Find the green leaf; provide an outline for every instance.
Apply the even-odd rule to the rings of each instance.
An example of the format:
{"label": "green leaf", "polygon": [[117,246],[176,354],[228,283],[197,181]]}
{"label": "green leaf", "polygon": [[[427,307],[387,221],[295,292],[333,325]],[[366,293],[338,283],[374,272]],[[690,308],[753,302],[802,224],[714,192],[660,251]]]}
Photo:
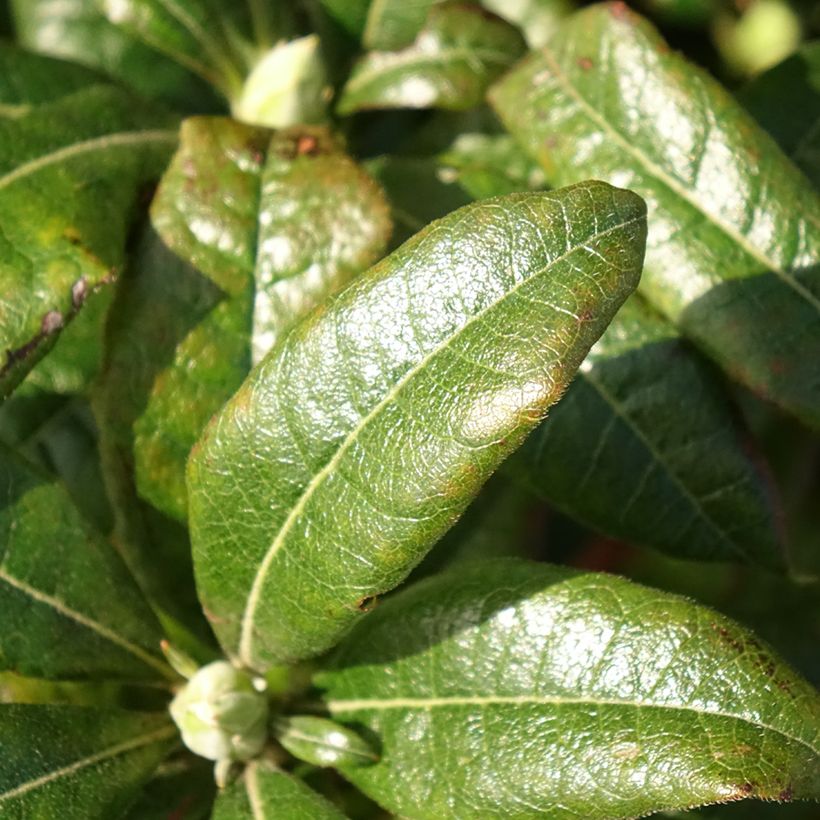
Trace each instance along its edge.
{"label": "green leaf", "polygon": [[276,768],[271,764],[261,761],[253,761],[247,765],[242,778],[218,794],[211,820],[345,820],[344,815],[324,798],[312,790],[299,779]]}
{"label": "green leaf", "polygon": [[0,815],[11,820],[108,820],[122,815],[143,783],[170,749],[174,741],[175,729],[166,716],[96,708],[15,704],[0,706],[0,734],[3,738],[3,754],[0,758]]}
{"label": "green leaf", "polygon": [[0,440],[48,473],[59,478],[79,511],[103,534],[109,533],[112,525],[112,516],[102,478],[95,424],[87,402],[77,397],[65,397],[40,391],[20,390],[0,406]]}
{"label": "green leaf", "polygon": [[521,29],[530,48],[537,49],[547,43],[564,18],[574,10],[575,5],[573,0],[480,0],[483,6]]}
{"label": "green leaf", "polygon": [[570,18],[554,41],[507,76],[490,94],[499,114],[528,152],[542,163],[549,180],[561,184],[592,176],[633,188],[647,200],[651,223],[642,293],[735,378],[809,424],[820,426],[820,381],[816,378],[820,347],[820,196],[752,119],[709,75],[669,50],[653,27],[619,3],[589,7]]}
{"label": "green leaf", "polygon": [[183,67],[144,44],[107,20],[100,11],[97,0],[12,0],[18,40],[27,48],[103,71],[146,97],[160,99],[184,111],[195,110],[214,111],[221,104],[210,86]]}
{"label": "green leaf", "polygon": [[90,530],[59,484],[42,479],[4,445],[0,445],[0,586],[4,627],[0,634],[0,667],[42,677],[59,678],[105,676],[137,680],[171,679],[175,677],[159,655],[160,628],[115,551]]}
{"label": "green leaf", "polygon": [[[230,100],[240,91],[244,77],[257,55],[257,47],[254,42],[253,21],[250,7],[245,3],[237,3],[232,0],[105,0],[95,0],[109,22],[209,83]],[[267,3],[256,0],[250,6],[261,13]]]}
{"label": "green leaf", "polygon": [[[4,297],[0,310],[0,350],[6,351],[0,370],[0,396],[6,396],[56,340],[62,328],[81,310],[90,293],[108,284],[122,265],[126,235],[140,187],[159,173],[177,137],[165,128],[169,120],[120,90],[100,86],[77,92],[51,104],[40,106],[24,117],[0,120],[0,221],[4,227],[0,241],[0,283]],[[105,209],[105,220],[100,220],[101,202]]]}
{"label": "green leaf", "polygon": [[431,8],[442,0],[387,0],[372,0],[369,7],[362,36],[363,44],[368,50],[376,50],[393,51],[411,44],[423,26]]}
{"label": "green leaf", "polygon": [[319,0],[319,2],[329,16],[343,29],[358,40],[363,33],[368,15],[368,10],[372,0]]}
{"label": "green leaf", "polygon": [[319,767],[370,765],[378,760],[378,756],[367,742],[356,732],[329,719],[310,715],[294,715],[276,720],[274,735],[280,745],[298,759]]}
{"label": "green leaf", "polygon": [[794,54],[773,68],[752,80],[740,93],[740,101],[755,118],[775,139],[784,151],[804,172],[820,189],[820,39],[805,44]]}
{"label": "green leaf", "polygon": [[188,755],[181,758],[169,760],[163,763],[148,782],[126,815],[126,820],[206,820],[210,817],[215,795],[213,764],[202,759]]}
{"label": "green leaf", "polygon": [[[179,266],[144,266],[119,304],[122,311],[113,321],[121,344],[128,344],[131,353],[121,352],[119,382],[132,381],[135,358],[152,372],[134,422],[134,453],[140,494],[172,517],[186,519],[185,460],[205,425],[239,386],[253,363],[259,361],[284,331],[382,255],[391,228],[386,200],[377,184],[341,150],[325,129],[294,129],[278,132],[245,126],[226,119],[196,118],[183,123],[180,148],[164,178],[152,206],[152,220],[168,246],[203,272],[205,277]],[[161,353],[137,357],[133,349],[146,347],[145,335],[167,342]],[[156,310],[157,292],[164,292],[168,310]]]}
{"label": "green leaf", "polygon": [[34,106],[54,101],[83,88],[100,82],[100,75],[90,69],[61,60],[34,54],[7,42],[0,42],[0,117],[18,117],[26,114]]}
{"label": "green leaf", "polygon": [[[175,431],[192,423],[184,414],[195,417],[208,402],[226,399],[242,378],[231,384],[236,346],[231,350],[231,315],[223,310],[222,293],[210,281],[175,257],[152,231],[146,229],[136,242],[130,262],[119,283],[106,328],[105,363],[91,403],[100,433],[100,451],[104,480],[114,514],[114,538],[138,584],[162,620],[166,633],[182,623],[206,642],[210,636],[195,593],[189,540],[184,527],[141,499],[135,488],[135,460],[151,465],[158,446],[134,449],[135,426],[153,390],[162,385],[164,371],[171,367],[179,344],[185,353],[199,350],[205,362],[217,362],[206,374],[194,367],[174,371],[173,386],[184,390],[189,403],[180,415],[165,417],[168,442],[162,452],[173,452]],[[183,343],[199,321],[215,314],[186,347]],[[220,344],[221,359],[217,359],[214,344]],[[169,633],[168,637],[178,643],[180,636]],[[187,450],[176,454],[184,462]],[[239,353],[240,361],[246,362],[246,354]],[[216,339],[207,338],[211,330]]]}
{"label": "green leaf", "polygon": [[507,559],[473,564],[411,587],[385,603],[351,633],[317,678],[333,717],[371,730],[382,744],[382,758],[375,766],[344,769],[344,776],[392,812],[410,818],[541,818],[632,818],[657,811],[755,796],[772,799],[820,796],[820,697],[745,628],[689,600],[640,586],[617,577]]}
{"label": "green leaf", "polygon": [[256,369],[204,435],[189,461],[188,483],[194,559],[200,596],[225,650],[253,669],[318,653],[332,645],[376,596],[396,586],[459,516],[485,480],[559,397],[591,346],[639,279],[645,227],[643,202],[631,193],[592,181],[550,194],[519,194],[469,206],[427,228],[347,288],[337,299],[290,331]]}
{"label": "green leaf", "polygon": [[510,475],[563,511],[611,537],[660,549],[674,556],[706,559],[755,561],[782,569],[784,558],[771,491],[737,430],[731,409],[713,375],[679,337],[674,328],[635,296],[624,305],[582,366],[562,402],[505,466]]}
{"label": "green leaf", "polygon": [[339,100],[338,111],[342,114],[376,108],[429,108],[466,109],[481,104],[487,86],[521,55],[525,48],[519,33],[507,23],[472,7],[456,5],[433,8],[414,43],[405,49],[397,52],[378,51],[368,53],[354,68]]}

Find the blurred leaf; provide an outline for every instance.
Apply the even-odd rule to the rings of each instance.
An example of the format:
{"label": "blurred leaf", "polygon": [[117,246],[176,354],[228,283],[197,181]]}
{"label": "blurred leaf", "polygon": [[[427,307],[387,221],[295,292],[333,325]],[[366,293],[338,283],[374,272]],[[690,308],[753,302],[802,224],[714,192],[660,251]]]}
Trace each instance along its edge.
{"label": "blurred leaf", "polygon": [[123,814],[139,789],[172,746],[175,730],[166,715],[142,714],[117,710],[66,706],[24,705],[0,705],[0,734],[3,738],[3,754],[0,758],[0,816],[11,818],[77,820],[110,820]]}
{"label": "blurred leaf", "polygon": [[104,676],[136,680],[167,680],[175,677],[159,655],[159,642],[162,636],[160,628],[115,551],[97,535],[92,532],[59,484],[42,479],[10,450],[0,444],[0,591],[4,626],[0,634],[0,668],[48,678],[78,678]]}
{"label": "blurred leaf", "polygon": [[395,51],[411,44],[423,26],[431,8],[443,0],[372,0],[369,7],[362,36],[364,47],[369,50]]}
{"label": "blurred leaf", "polygon": [[206,820],[210,818],[215,796],[215,788],[212,764],[202,759],[187,755],[178,759],[167,761],[160,766],[151,780],[146,783],[142,791],[125,816],[125,820]]}
{"label": "blurred leaf", "polygon": [[367,272],[326,307],[295,327],[265,358],[206,431],[188,463],[189,510],[199,593],[226,653],[254,669],[319,653],[334,644],[376,596],[398,585],[460,515],[488,477],[561,394],[585,355],[637,281],[644,251],[644,204],[630,192],[591,182],[547,194],[529,193],[472,205],[432,225]]}
{"label": "blurred leaf", "polygon": [[[13,119],[0,119],[0,146],[4,147],[0,169],[0,220],[4,226],[0,241],[0,282],[4,296],[0,309],[0,349],[7,351],[0,372],[0,397],[8,394],[55,342],[61,331],[82,308],[90,294],[108,284],[123,264],[126,235],[141,186],[160,172],[176,139],[175,132],[166,130],[169,120],[119,89],[95,86],[33,109],[29,114]],[[105,202],[105,218],[101,220],[100,203]]]}
{"label": "blurred leaf", "polygon": [[773,68],[753,80],[743,88],[740,94],[740,100],[761,125],[774,137],[783,149],[814,183],[820,189],[820,39],[803,45],[799,51]]}
{"label": "blurred leaf", "polygon": [[506,22],[469,6],[434,6],[414,43],[403,50],[394,52],[382,51],[368,52],[355,66],[339,100],[338,108],[339,114],[350,114],[360,110],[377,108],[431,108],[466,109],[481,104],[487,86],[524,52],[525,46],[518,32]]}
{"label": "blurred leaf", "polygon": [[820,356],[820,196],[755,122],[710,76],[669,49],[653,27],[620,2],[589,7],[566,21],[553,47],[544,47],[494,87],[490,95],[504,122],[557,185],[595,176],[633,189],[648,201],[650,230],[641,292],[735,378],[812,426],[820,427],[820,386],[816,364]]}
{"label": "blurred leaf", "polygon": [[537,49],[547,43],[564,18],[570,14],[575,8],[574,0],[480,0],[481,5],[520,28],[530,48]]}
{"label": "blurred leaf", "polygon": [[820,696],[748,631],[717,613],[683,599],[610,576],[509,559],[465,565],[399,593],[354,628],[316,679],[332,716],[370,730],[382,745],[381,761],[372,766],[343,769],[346,777],[394,813],[418,819],[458,818],[632,818],[664,809],[754,797],[774,799],[815,798],[820,794]]}
{"label": "blurred leaf", "polygon": [[97,0],[11,0],[16,24],[17,37],[22,45],[35,51],[72,61],[102,71],[149,98],[156,98],[185,111],[213,111],[222,106],[215,91],[204,81],[188,70],[108,21],[103,14]]}
{"label": "blurred leaf", "polygon": [[217,799],[211,820],[346,820],[334,806],[295,777],[288,774],[265,762],[252,761],[246,767],[241,779],[221,792]]}
{"label": "blurred leaf", "polygon": [[785,568],[773,494],[739,434],[728,402],[712,373],[679,337],[675,329],[636,296],[625,304],[588,357],[564,398],[505,467],[508,473],[564,512],[615,538],[656,548],[678,557],[758,562],[772,568]]}
{"label": "blurred leaf", "polygon": [[298,759],[320,767],[331,767],[371,765],[378,760],[378,756],[372,747],[359,735],[351,729],[326,718],[312,715],[292,715],[276,721],[274,733],[277,741],[280,745]]}

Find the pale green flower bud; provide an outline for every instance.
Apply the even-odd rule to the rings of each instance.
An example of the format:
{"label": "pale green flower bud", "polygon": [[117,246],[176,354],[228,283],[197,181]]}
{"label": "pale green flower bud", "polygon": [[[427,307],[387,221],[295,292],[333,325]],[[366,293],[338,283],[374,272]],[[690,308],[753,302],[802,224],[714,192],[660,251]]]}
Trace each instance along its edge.
{"label": "pale green flower bud", "polygon": [[225,661],[217,661],[199,669],[171,702],[170,711],[187,747],[197,754],[211,760],[249,760],[263,749],[267,738],[268,700],[264,692],[258,691],[251,676]]}

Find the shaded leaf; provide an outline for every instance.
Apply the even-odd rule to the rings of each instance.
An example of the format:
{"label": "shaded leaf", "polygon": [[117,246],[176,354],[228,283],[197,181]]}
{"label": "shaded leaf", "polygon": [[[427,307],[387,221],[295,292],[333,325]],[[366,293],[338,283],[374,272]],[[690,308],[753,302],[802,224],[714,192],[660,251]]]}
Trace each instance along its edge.
{"label": "shaded leaf", "polygon": [[508,473],[564,512],[612,537],[657,548],[678,557],[753,561],[782,569],[784,560],[771,491],[741,439],[728,403],[713,375],[679,337],[674,328],[636,297],[626,303],[590,354],[561,403],[505,466]]}
{"label": "shaded leaf", "polygon": [[[6,396],[56,340],[61,330],[82,308],[90,293],[110,282],[122,264],[126,234],[140,187],[159,173],[176,141],[176,133],[165,129],[169,121],[119,89],[96,86],[35,109],[21,118],[0,120],[0,220],[4,226],[0,242],[0,283],[4,295],[0,310],[0,350],[5,351],[5,360],[0,367],[0,395]],[[100,202],[105,202],[106,219],[100,220]]]}
{"label": "shaded leaf", "polygon": [[[210,635],[195,593],[188,535],[183,526],[138,497],[135,485],[135,469],[134,424],[143,412],[152,389],[172,363],[178,347],[202,318],[217,313],[189,346],[215,356],[207,331],[218,329],[222,360],[207,376],[196,369],[180,370],[174,386],[187,388],[189,401],[187,411],[193,418],[200,408],[190,396],[205,402],[227,398],[234,386],[222,380],[231,376],[234,359],[224,311],[214,312],[222,294],[210,281],[175,257],[151,230],[143,231],[118,286],[106,329],[105,362],[92,404],[100,435],[100,451],[104,481],[114,514],[114,538],[134,577],[162,621],[169,638],[199,658],[199,652],[171,631],[183,625],[207,643]],[[174,430],[191,422],[183,418],[168,417],[165,422],[169,438]],[[142,460],[154,454],[147,445]],[[173,441],[163,446],[173,452]],[[184,460],[186,453],[179,452],[178,457]]]}
{"label": "shaded leaf", "polygon": [[189,460],[188,481],[193,548],[199,593],[225,650],[253,669],[318,653],[333,644],[376,596],[396,586],[455,521],[489,475],[560,396],[586,353],[636,283],[641,267],[645,227],[643,202],[630,193],[594,181],[549,194],[520,194],[472,205],[427,228],[352,284],[323,311],[315,313],[281,339],[206,432]]}
{"label": "shaded leaf", "polygon": [[12,0],[17,37],[21,44],[35,51],[72,61],[102,71],[147,97],[160,99],[184,111],[200,110],[213,111],[221,105],[215,92],[205,82],[177,63],[136,39],[119,27],[109,23],[101,11],[97,0]]}
{"label": "shaded leaf", "polygon": [[545,169],[549,180],[561,184],[593,176],[631,187],[647,199],[650,217],[646,267],[641,292],[734,377],[811,425],[820,425],[820,386],[816,364],[820,355],[820,197],[768,136],[711,77],[670,50],[654,29],[620,2],[587,8],[566,21],[554,43],[531,57],[493,89],[491,97],[504,122]]}
{"label": "shaded leaf", "polygon": [[109,533],[112,525],[112,516],[103,482],[99,457],[96,428],[88,403],[77,397],[66,397],[40,391],[19,390],[0,406],[0,440],[48,473],[59,478],[79,511],[103,534]]}
{"label": "shaded leaf", "polygon": [[253,760],[246,767],[241,779],[218,794],[211,820],[344,820],[344,815],[323,797],[313,791],[299,779],[282,771],[267,763]]}
{"label": "shaded leaf", "polygon": [[0,117],[18,117],[24,115],[34,106],[54,101],[83,88],[100,82],[100,74],[84,67],[61,60],[35,54],[10,43],[0,41]]}
{"label": "shaded leaf", "polygon": [[[391,227],[386,202],[377,184],[340,149],[325,129],[296,129],[274,132],[221,119],[199,118],[184,122],[180,148],[161,184],[152,207],[152,220],[168,246],[195,265],[204,275],[178,265],[143,264],[118,304],[120,311],[111,323],[121,346],[116,384],[134,381],[134,360],[145,362],[145,386],[135,391],[134,450],[138,492],[167,514],[184,521],[187,510],[184,470],[188,453],[208,421],[240,385],[252,365],[262,357],[287,328],[381,256]],[[147,357],[134,354],[150,343],[163,347]],[[156,309],[159,292],[167,307]]]}
{"label": "shaded leaf", "polygon": [[487,86],[524,52],[525,47],[519,33],[506,22],[467,5],[434,7],[413,44],[398,52],[377,51],[366,54],[354,68],[339,101],[338,110],[342,115],[373,108],[427,108],[468,109],[481,103]]}
{"label": "shaded leaf", "polygon": [[742,103],[755,118],[777,141],[783,150],[814,183],[816,187],[820,187],[820,39],[805,44],[794,54],[770,70],[755,78],[743,88],[739,96]]}
{"label": "shaded leaf", "polygon": [[372,0],[318,0],[321,5],[332,19],[346,32],[358,40],[364,31],[368,14],[368,10]]}
{"label": "shaded leaf", "polygon": [[3,753],[0,757],[0,815],[11,820],[47,820],[58,817],[67,820],[107,820],[121,815],[133,799],[138,789],[172,747],[175,729],[166,716],[97,708],[13,704],[0,706],[0,735],[3,739]]}
{"label": "shaded leaf", "polygon": [[139,680],[175,677],[159,655],[160,628],[114,550],[91,531],[60,486],[41,478],[2,444],[0,448],[0,590],[4,626],[0,634],[0,663],[4,669],[13,669],[29,675],[57,678],[105,676]]}
{"label": "shaded leaf", "polygon": [[631,818],[660,810],[757,796],[771,799],[816,798],[820,792],[820,697],[744,627],[685,599],[636,585],[617,577],[519,561],[478,562],[421,583],[397,595],[355,628],[316,679],[335,718],[369,728],[382,743],[382,760],[374,766],[344,769],[345,776],[391,811],[410,818],[608,818]]}
{"label": "shaded leaf", "polygon": [[213,765],[206,761],[189,755],[164,762],[145,785],[140,794],[125,816],[127,820],[205,820],[210,817],[215,795]]}

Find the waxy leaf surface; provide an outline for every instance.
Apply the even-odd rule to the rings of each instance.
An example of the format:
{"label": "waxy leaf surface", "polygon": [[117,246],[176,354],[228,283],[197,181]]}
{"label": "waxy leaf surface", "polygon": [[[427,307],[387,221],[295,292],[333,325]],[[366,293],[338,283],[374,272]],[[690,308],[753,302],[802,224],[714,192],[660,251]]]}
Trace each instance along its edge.
{"label": "waxy leaf surface", "polygon": [[[336,145],[327,130],[295,129],[273,132],[218,118],[194,118],[183,123],[180,147],[161,183],[152,207],[152,221],[169,247],[203,274],[177,266],[173,273],[144,266],[133,281],[132,290],[118,305],[128,316],[128,331],[119,335],[131,345],[144,345],[143,335],[175,340],[161,360],[172,359],[153,375],[134,428],[134,452],[139,493],[171,516],[186,519],[185,459],[205,425],[243,381],[252,364],[260,360],[285,329],[382,256],[391,228],[387,204],[377,183]],[[156,290],[163,290],[177,309],[156,310]],[[173,335],[158,331],[169,322],[186,325]],[[124,379],[132,379],[133,359],[122,361]],[[158,357],[142,358],[151,369]]]}
{"label": "waxy leaf surface", "polygon": [[247,765],[241,778],[218,794],[211,820],[345,820],[345,816],[322,796],[315,792],[299,779],[264,762],[253,761]]}
{"label": "waxy leaf surface", "polygon": [[404,0],[373,0],[369,7],[363,33],[363,45],[368,49],[390,51],[396,50],[411,44],[422,27],[431,8],[442,0],[415,0],[409,3]]}
{"label": "waxy leaf surface", "polygon": [[706,73],[670,50],[652,26],[620,3],[593,6],[570,17],[551,42],[503,79],[491,92],[492,101],[508,128],[543,166],[550,181],[561,185],[591,176],[633,189],[647,200],[650,224],[645,272],[642,293],[735,378],[813,426],[820,426],[820,381],[816,362],[820,360],[820,195],[743,108]]}
{"label": "waxy leaf surface", "polygon": [[199,595],[225,650],[248,666],[263,670],[274,662],[316,654],[332,645],[377,595],[397,585],[463,511],[483,482],[561,395],[582,360],[638,280],[643,256],[645,213],[643,202],[632,193],[592,181],[556,192],[511,195],[466,207],[427,228],[353,283],[323,311],[317,311],[282,338],[207,430],[188,463],[189,508]]}
{"label": "waxy leaf surface", "polygon": [[626,303],[589,355],[561,403],[504,467],[508,473],[563,511],[611,537],[656,548],[678,557],[759,562],[774,568],[783,566],[783,557],[771,492],[736,427],[733,411],[710,370],[680,338],[675,328],[635,296]]}
{"label": "waxy leaf surface", "polygon": [[184,111],[195,110],[213,111],[220,103],[216,92],[204,81],[175,61],[165,56],[105,18],[99,0],[12,0],[17,40],[27,48],[100,70],[146,97],[160,99]]}
{"label": "waxy leaf surface", "polygon": [[427,108],[468,109],[481,103],[487,86],[524,53],[525,47],[519,33],[505,21],[486,14],[479,9],[459,5],[435,7],[431,10],[424,26],[411,45],[399,51],[377,51],[366,54],[354,68],[341,96],[338,107],[339,113],[348,114],[364,109],[397,108]]}
{"label": "waxy leaf surface", "polygon": [[0,761],[0,815],[6,820],[108,820],[122,816],[137,792],[175,743],[175,728],[166,715],[143,714],[118,710],[68,706],[0,704],[0,735],[2,742]]}
{"label": "waxy leaf surface", "polygon": [[138,680],[166,679],[175,677],[159,655],[160,627],[113,548],[93,532],[61,486],[45,479],[0,443],[0,607],[4,629],[0,630],[0,668],[17,670],[26,675],[53,678],[111,677]]}
{"label": "waxy leaf surface", "polygon": [[820,696],[747,630],[723,616],[686,599],[634,584],[618,577],[508,559],[467,565],[407,589],[382,605],[351,632],[316,679],[333,717],[371,730],[381,745],[381,759],[374,766],[343,769],[345,776],[391,812],[407,818],[548,818],[555,820],[632,818],[662,810],[757,796],[770,799],[817,798],[820,793]]}
{"label": "waxy leaf surface", "polygon": [[773,68],[753,79],[740,93],[740,101],[755,118],[775,139],[784,151],[820,189],[820,39],[805,44],[794,54]]}
{"label": "waxy leaf surface", "polygon": [[141,186],[159,174],[176,140],[176,133],[166,129],[169,120],[118,89],[96,86],[33,109],[27,116],[0,121],[0,222],[3,228],[0,244],[0,346],[5,355],[0,367],[0,397],[8,394],[55,341],[63,327],[81,310],[90,293],[110,282],[122,264],[127,231]]}

